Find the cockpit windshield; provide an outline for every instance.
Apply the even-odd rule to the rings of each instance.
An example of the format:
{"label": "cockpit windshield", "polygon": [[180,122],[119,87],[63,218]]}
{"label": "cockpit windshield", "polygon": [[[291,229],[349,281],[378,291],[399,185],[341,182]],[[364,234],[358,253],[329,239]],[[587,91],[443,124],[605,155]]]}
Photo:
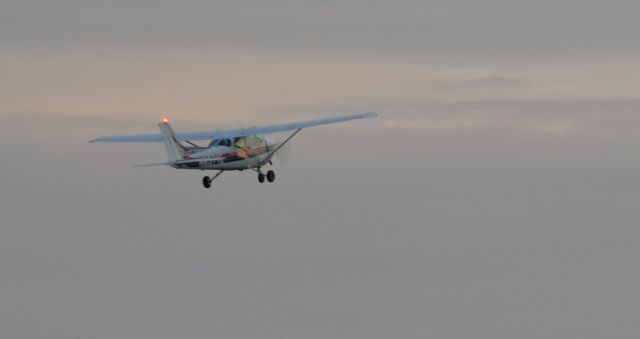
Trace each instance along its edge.
{"label": "cockpit windshield", "polygon": [[264,144],[264,138],[259,135],[252,135],[246,136],[233,138],[233,143],[231,139],[223,138],[225,139],[215,139],[210,142],[208,147],[219,146],[233,147],[242,148],[249,148],[258,147]]}

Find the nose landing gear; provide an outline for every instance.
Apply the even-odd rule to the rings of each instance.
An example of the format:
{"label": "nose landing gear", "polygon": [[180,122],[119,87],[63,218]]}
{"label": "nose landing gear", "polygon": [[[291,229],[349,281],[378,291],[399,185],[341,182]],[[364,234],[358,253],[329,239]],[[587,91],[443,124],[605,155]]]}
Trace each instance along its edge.
{"label": "nose landing gear", "polygon": [[204,176],[202,180],[202,183],[204,187],[208,189],[211,187],[211,183],[221,174],[222,174],[223,170],[220,170],[216,175],[211,178],[208,176]]}
{"label": "nose landing gear", "polygon": [[212,181],[209,176],[204,176],[202,180],[203,186],[208,189],[209,188],[211,187],[211,181]]}

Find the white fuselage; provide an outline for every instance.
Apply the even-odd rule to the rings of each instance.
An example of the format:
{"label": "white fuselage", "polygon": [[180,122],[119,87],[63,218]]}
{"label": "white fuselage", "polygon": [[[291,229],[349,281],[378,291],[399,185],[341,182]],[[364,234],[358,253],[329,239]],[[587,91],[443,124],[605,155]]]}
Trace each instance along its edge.
{"label": "white fuselage", "polygon": [[248,137],[236,138],[233,140],[225,139],[212,141],[209,148],[199,147],[185,148],[185,155],[182,159],[175,162],[172,167],[179,169],[220,170],[243,170],[262,166],[273,150],[278,147],[278,143],[270,139],[259,136],[250,136]]}

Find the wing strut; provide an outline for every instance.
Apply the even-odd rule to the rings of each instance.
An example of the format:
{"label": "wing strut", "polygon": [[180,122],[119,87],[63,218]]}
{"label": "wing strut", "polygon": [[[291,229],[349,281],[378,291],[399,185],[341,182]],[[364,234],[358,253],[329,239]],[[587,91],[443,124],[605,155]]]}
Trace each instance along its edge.
{"label": "wing strut", "polygon": [[222,174],[223,170],[220,170],[219,172],[214,175],[215,176],[211,178],[210,181],[210,182],[214,180],[220,175]]}
{"label": "wing strut", "polygon": [[286,139],[275,149],[271,152],[259,166],[260,167],[270,162],[271,159],[275,153],[279,150],[290,140],[298,133],[302,130],[302,128],[298,128]]}
{"label": "wing strut", "polygon": [[208,189],[211,187],[211,183],[221,174],[225,171],[223,170],[221,170],[217,173],[211,178],[207,176],[203,177],[203,178],[202,182],[204,187]]}

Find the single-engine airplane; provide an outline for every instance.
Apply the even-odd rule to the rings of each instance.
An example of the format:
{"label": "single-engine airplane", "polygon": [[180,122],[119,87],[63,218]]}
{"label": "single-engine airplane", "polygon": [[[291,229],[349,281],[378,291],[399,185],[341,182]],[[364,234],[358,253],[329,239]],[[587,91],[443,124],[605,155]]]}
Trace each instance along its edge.
{"label": "single-engine airplane", "polygon": [[[167,162],[140,165],[136,167],[167,165],[177,169],[214,170],[218,171],[213,177],[203,176],[202,183],[205,188],[210,188],[212,182],[225,171],[250,169],[258,173],[258,180],[261,184],[266,180],[272,183],[275,179],[275,173],[272,169],[264,173],[261,168],[267,164],[273,165],[271,160],[274,155],[278,151],[298,133],[305,128],[359,119],[372,118],[378,115],[373,112],[360,114],[272,125],[260,127],[226,130],[194,132],[186,133],[174,133],[167,118],[163,118],[160,124],[160,134],[125,135],[99,137],[89,142],[163,142],[168,158]],[[287,131],[293,131],[284,141],[278,142],[263,135]],[[196,145],[194,140],[206,140],[210,143],[205,147]],[[180,142],[185,142],[188,146]]]}

